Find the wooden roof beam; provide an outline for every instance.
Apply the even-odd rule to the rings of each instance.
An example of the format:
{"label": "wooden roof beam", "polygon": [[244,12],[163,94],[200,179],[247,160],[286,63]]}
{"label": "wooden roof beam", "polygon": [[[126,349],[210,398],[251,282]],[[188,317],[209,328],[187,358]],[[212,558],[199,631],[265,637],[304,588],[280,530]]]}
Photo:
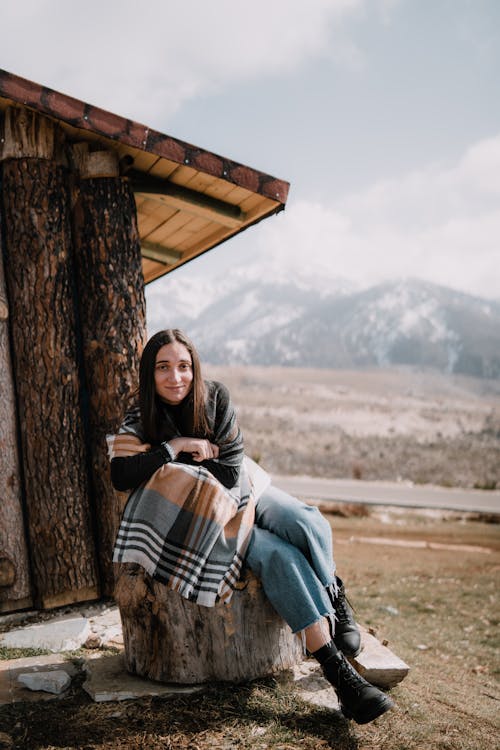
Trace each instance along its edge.
{"label": "wooden roof beam", "polygon": [[144,257],[164,265],[172,265],[178,262],[182,257],[182,252],[174,249],[165,247],[160,244],[141,239],[141,252]]}
{"label": "wooden roof beam", "polygon": [[238,206],[174,183],[168,180],[154,177],[131,169],[126,175],[132,180],[134,193],[146,195],[152,200],[156,200],[178,209],[186,211],[231,228],[241,228],[245,220],[245,214]]}

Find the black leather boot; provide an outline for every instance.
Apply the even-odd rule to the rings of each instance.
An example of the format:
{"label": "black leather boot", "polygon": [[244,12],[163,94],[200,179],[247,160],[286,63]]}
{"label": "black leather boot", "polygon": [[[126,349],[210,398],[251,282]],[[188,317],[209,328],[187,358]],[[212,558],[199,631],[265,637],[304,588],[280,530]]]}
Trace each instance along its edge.
{"label": "black leather boot", "polygon": [[359,724],[365,724],[375,719],[394,706],[392,699],[387,695],[360,676],[341,652],[337,651],[330,656],[321,664],[323,672],[326,678],[334,687],[338,697],[341,710],[345,717],[353,720]]}
{"label": "black leather boot", "polygon": [[332,597],[332,601],[335,611],[335,626],[333,635],[333,639],[336,646],[344,654],[349,657],[355,657],[361,652],[361,638],[359,630],[354,619],[353,613],[351,608],[347,601],[343,581],[337,577],[337,595]]}

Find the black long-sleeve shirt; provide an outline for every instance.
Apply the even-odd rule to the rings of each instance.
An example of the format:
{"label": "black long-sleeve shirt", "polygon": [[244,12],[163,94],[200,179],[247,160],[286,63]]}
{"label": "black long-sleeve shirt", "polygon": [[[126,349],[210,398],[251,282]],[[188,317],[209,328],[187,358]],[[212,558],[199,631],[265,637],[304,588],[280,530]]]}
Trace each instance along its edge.
{"label": "black long-sleeve shirt", "polygon": [[[206,409],[208,422],[213,432],[211,441],[219,446],[219,458],[196,462],[189,453],[181,452],[174,460],[186,464],[203,466],[228,489],[232,488],[238,481],[241,462],[243,455],[243,440],[237,424],[234,410],[226,386],[214,381],[206,381],[207,395]],[[111,460],[111,480],[116,490],[123,491],[134,489],[146,481],[164,464],[173,460],[167,448],[161,445],[152,447],[150,451],[125,457],[116,457]],[[190,432],[188,409],[183,403],[177,406],[162,404],[166,425],[165,441],[177,436],[189,436]],[[135,408],[126,415],[121,431],[135,433],[142,439],[139,411]],[[228,428],[233,434],[231,439],[227,439]],[[222,436],[227,436],[223,441]]]}
{"label": "black long-sleeve shirt", "polygon": [[[172,460],[167,451],[160,447],[146,452],[127,457],[116,457],[111,460],[111,479],[114,487],[119,491],[126,491],[137,487],[149,479],[158,468]],[[227,466],[213,459],[196,462],[189,453],[180,453],[175,460],[184,464],[204,466],[209,471],[228,489],[232,488],[238,480],[239,474],[239,467]]]}

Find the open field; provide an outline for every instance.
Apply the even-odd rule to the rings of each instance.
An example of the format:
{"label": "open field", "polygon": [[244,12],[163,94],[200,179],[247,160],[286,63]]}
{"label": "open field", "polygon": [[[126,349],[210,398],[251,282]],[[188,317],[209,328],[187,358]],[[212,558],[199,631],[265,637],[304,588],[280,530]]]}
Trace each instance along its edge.
{"label": "open field", "polygon": [[[213,750],[327,750],[478,750],[498,748],[500,692],[498,575],[500,571],[500,526],[464,520],[454,513],[442,518],[435,514],[404,511],[373,511],[371,515],[345,518],[329,516],[333,527],[339,572],[345,580],[359,621],[372,628],[411,667],[408,677],[391,691],[397,707],[370,725],[358,726],[343,719],[337,712],[305,704],[288,678],[270,678],[243,685],[211,685],[204,694],[99,704],[93,702],[76,683],[69,696],[44,702],[18,704],[0,709],[0,733],[5,732],[2,750]],[[393,545],[393,541],[413,543],[423,540],[442,543],[442,548]],[[365,539],[385,539],[386,544],[372,543]]]}
{"label": "open field", "polygon": [[245,439],[246,451],[272,473],[387,480],[489,489],[500,487],[500,382],[402,369],[358,371],[249,367],[210,367],[205,368],[206,376],[226,382],[237,407]]}

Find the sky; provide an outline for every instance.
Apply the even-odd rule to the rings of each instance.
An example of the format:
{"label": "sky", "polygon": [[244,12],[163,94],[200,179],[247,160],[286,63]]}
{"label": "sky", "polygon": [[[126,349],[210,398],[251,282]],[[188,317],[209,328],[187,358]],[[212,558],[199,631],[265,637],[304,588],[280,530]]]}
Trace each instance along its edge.
{"label": "sky", "polygon": [[253,0],[244,4],[233,0],[85,0],[5,0],[0,11],[0,68],[145,124],[160,131],[292,183],[285,213],[272,217],[153,284],[155,291],[188,275],[218,274],[226,268],[258,264],[264,275],[306,273],[324,279],[342,277],[361,287],[396,278],[417,277],[480,296],[500,299],[500,0]]}

